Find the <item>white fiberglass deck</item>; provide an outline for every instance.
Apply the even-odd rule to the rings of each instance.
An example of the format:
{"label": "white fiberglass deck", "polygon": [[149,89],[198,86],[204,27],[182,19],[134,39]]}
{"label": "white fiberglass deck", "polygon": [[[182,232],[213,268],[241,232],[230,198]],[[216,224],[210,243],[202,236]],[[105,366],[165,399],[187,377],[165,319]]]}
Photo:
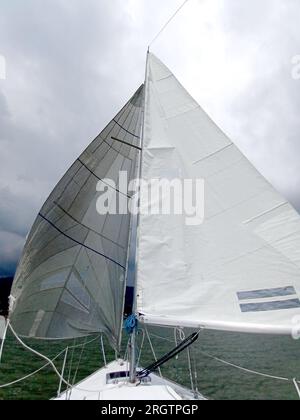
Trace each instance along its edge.
{"label": "white fiberglass deck", "polygon": [[[56,400],[99,400],[106,401],[119,400],[123,401],[134,400],[162,401],[169,400],[194,400],[195,396],[193,392],[179,385],[155,375],[150,375],[151,381],[152,382],[138,385],[133,385],[127,381],[118,381],[112,384],[107,384],[107,374],[128,371],[128,363],[122,361],[118,361],[110,364],[76,385],[68,391],[61,394]],[[199,395],[198,399],[206,399]]]}

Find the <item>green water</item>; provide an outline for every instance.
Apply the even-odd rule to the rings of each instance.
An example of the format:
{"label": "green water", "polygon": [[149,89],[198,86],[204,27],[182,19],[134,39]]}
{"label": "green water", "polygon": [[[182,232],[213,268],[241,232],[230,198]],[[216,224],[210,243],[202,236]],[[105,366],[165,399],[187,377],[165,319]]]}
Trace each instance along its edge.
{"label": "green water", "polygon": [[[192,348],[193,371],[197,370],[197,385],[200,391],[207,397],[211,399],[226,400],[230,399],[241,400],[291,400],[298,399],[296,391],[292,383],[272,380],[239,371],[202,355],[200,352],[205,352],[246,368],[277,376],[300,379],[300,342],[287,337],[271,337],[210,332],[203,332],[200,337],[198,343]],[[0,389],[0,400],[43,400],[52,398],[56,395],[59,381],[52,369],[48,368],[24,382],[5,389]],[[20,378],[43,366],[45,362],[22,348],[10,335],[6,342],[3,361],[0,367],[0,385]],[[79,381],[103,366],[103,361],[98,340],[86,346],[83,352],[81,348],[69,352],[68,362],[65,376],[70,382]],[[178,359],[170,361],[163,369],[163,374],[167,377],[186,386],[190,387],[190,378],[187,366],[187,354],[183,353]],[[55,342],[49,343],[31,341],[26,342],[52,359],[68,345],[74,342],[60,343]],[[163,355],[174,347],[172,343],[152,336],[152,341],[158,357]],[[146,339],[141,361],[141,365],[146,366],[154,360],[149,344]],[[105,343],[108,361],[114,360],[114,353],[109,350],[108,343]],[[60,370],[63,362],[63,355],[55,363]],[[166,337],[166,332],[156,330],[151,332]],[[124,338],[123,352],[127,344]],[[76,344],[85,342],[81,339]],[[171,332],[168,339],[172,339]],[[142,334],[138,340],[141,342]]]}

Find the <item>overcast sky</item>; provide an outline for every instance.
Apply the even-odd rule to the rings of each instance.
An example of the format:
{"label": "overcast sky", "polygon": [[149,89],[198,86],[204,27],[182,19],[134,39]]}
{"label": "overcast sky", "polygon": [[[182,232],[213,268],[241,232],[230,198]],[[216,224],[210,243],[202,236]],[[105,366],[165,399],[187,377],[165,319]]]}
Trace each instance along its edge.
{"label": "overcast sky", "polygon": [[[0,0],[0,54],[6,59],[6,80],[0,80],[0,274],[11,270],[17,261],[27,233],[40,207],[62,175],[88,144],[112,118],[143,81],[147,45],[183,0]],[[300,81],[292,78],[292,58],[300,53],[300,0],[190,0],[151,49],[170,67],[189,91],[264,175],[300,210]]]}

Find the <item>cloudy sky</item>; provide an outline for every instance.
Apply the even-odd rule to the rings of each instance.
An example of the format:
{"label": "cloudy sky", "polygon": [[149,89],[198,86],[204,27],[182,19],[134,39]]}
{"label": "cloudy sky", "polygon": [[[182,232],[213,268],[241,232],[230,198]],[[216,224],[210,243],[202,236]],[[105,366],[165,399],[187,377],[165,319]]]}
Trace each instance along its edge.
{"label": "cloudy sky", "polygon": [[[0,275],[13,270],[34,217],[56,183],[79,154],[126,102],[143,80],[147,45],[184,0],[0,0],[0,55],[6,60],[6,80],[0,80]],[[195,98],[267,178],[300,210],[300,80],[292,79],[292,58],[300,53],[300,0],[190,0],[159,39],[153,44],[152,49],[174,72]]]}

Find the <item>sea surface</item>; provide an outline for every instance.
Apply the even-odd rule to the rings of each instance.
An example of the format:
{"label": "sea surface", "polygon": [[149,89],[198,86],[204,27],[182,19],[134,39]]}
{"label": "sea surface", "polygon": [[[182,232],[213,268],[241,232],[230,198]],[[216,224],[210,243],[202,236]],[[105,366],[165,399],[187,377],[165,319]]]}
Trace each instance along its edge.
{"label": "sea surface", "polygon": [[[197,343],[191,349],[191,361],[193,386],[209,399],[222,400],[297,400],[298,396],[292,380],[297,377],[300,381],[300,342],[288,337],[263,336],[210,332],[206,331],[201,333]],[[58,391],[59,380],[51,368],[47,368],[27,380],[6,388],[1,388],[3,384],[14,381],[33,372],[43,366],[45,362],[20,346],[13,337],[9,336],[5,344],[3,360],[0,369],[0,400],[43,400],[55,397]],[[70,350],[65,375],[68,382],[75,383],[84,378],[103,366],[103,361],[99,339],[95,337],[94,341],[81,348]],[[168,362],[162,370],[163,375],[187,387],[191,387],[191,378],[189,374],[187,352],[183,352],[179,357]],[[149,330],[156,357],[161,357],[175,347],[174,333],[163,329]],[[67,342],[52,342],[26,341],[36,350],[52,358],[68,346],[76,345],[85,343],[86,339]],[[210,355],[247,369],[257,371],[266,374],[291,379],[287,382],[264,377],[242,371],[208,357],[207,353]],[[140,364],[145,367],[154,361],[154,356],[146,336],[144,343]],[[105,339],[105,348],[108,361],[113,361],[116,356]],[[59,370],[62,368],[63,354],[55,362]],[[122,353],[126,352],[127,336],[124,336]],[[140,347],[144,336],[141,330],[138,341]],[[94,337],[90,337],[86,340],[90,341]]]}

